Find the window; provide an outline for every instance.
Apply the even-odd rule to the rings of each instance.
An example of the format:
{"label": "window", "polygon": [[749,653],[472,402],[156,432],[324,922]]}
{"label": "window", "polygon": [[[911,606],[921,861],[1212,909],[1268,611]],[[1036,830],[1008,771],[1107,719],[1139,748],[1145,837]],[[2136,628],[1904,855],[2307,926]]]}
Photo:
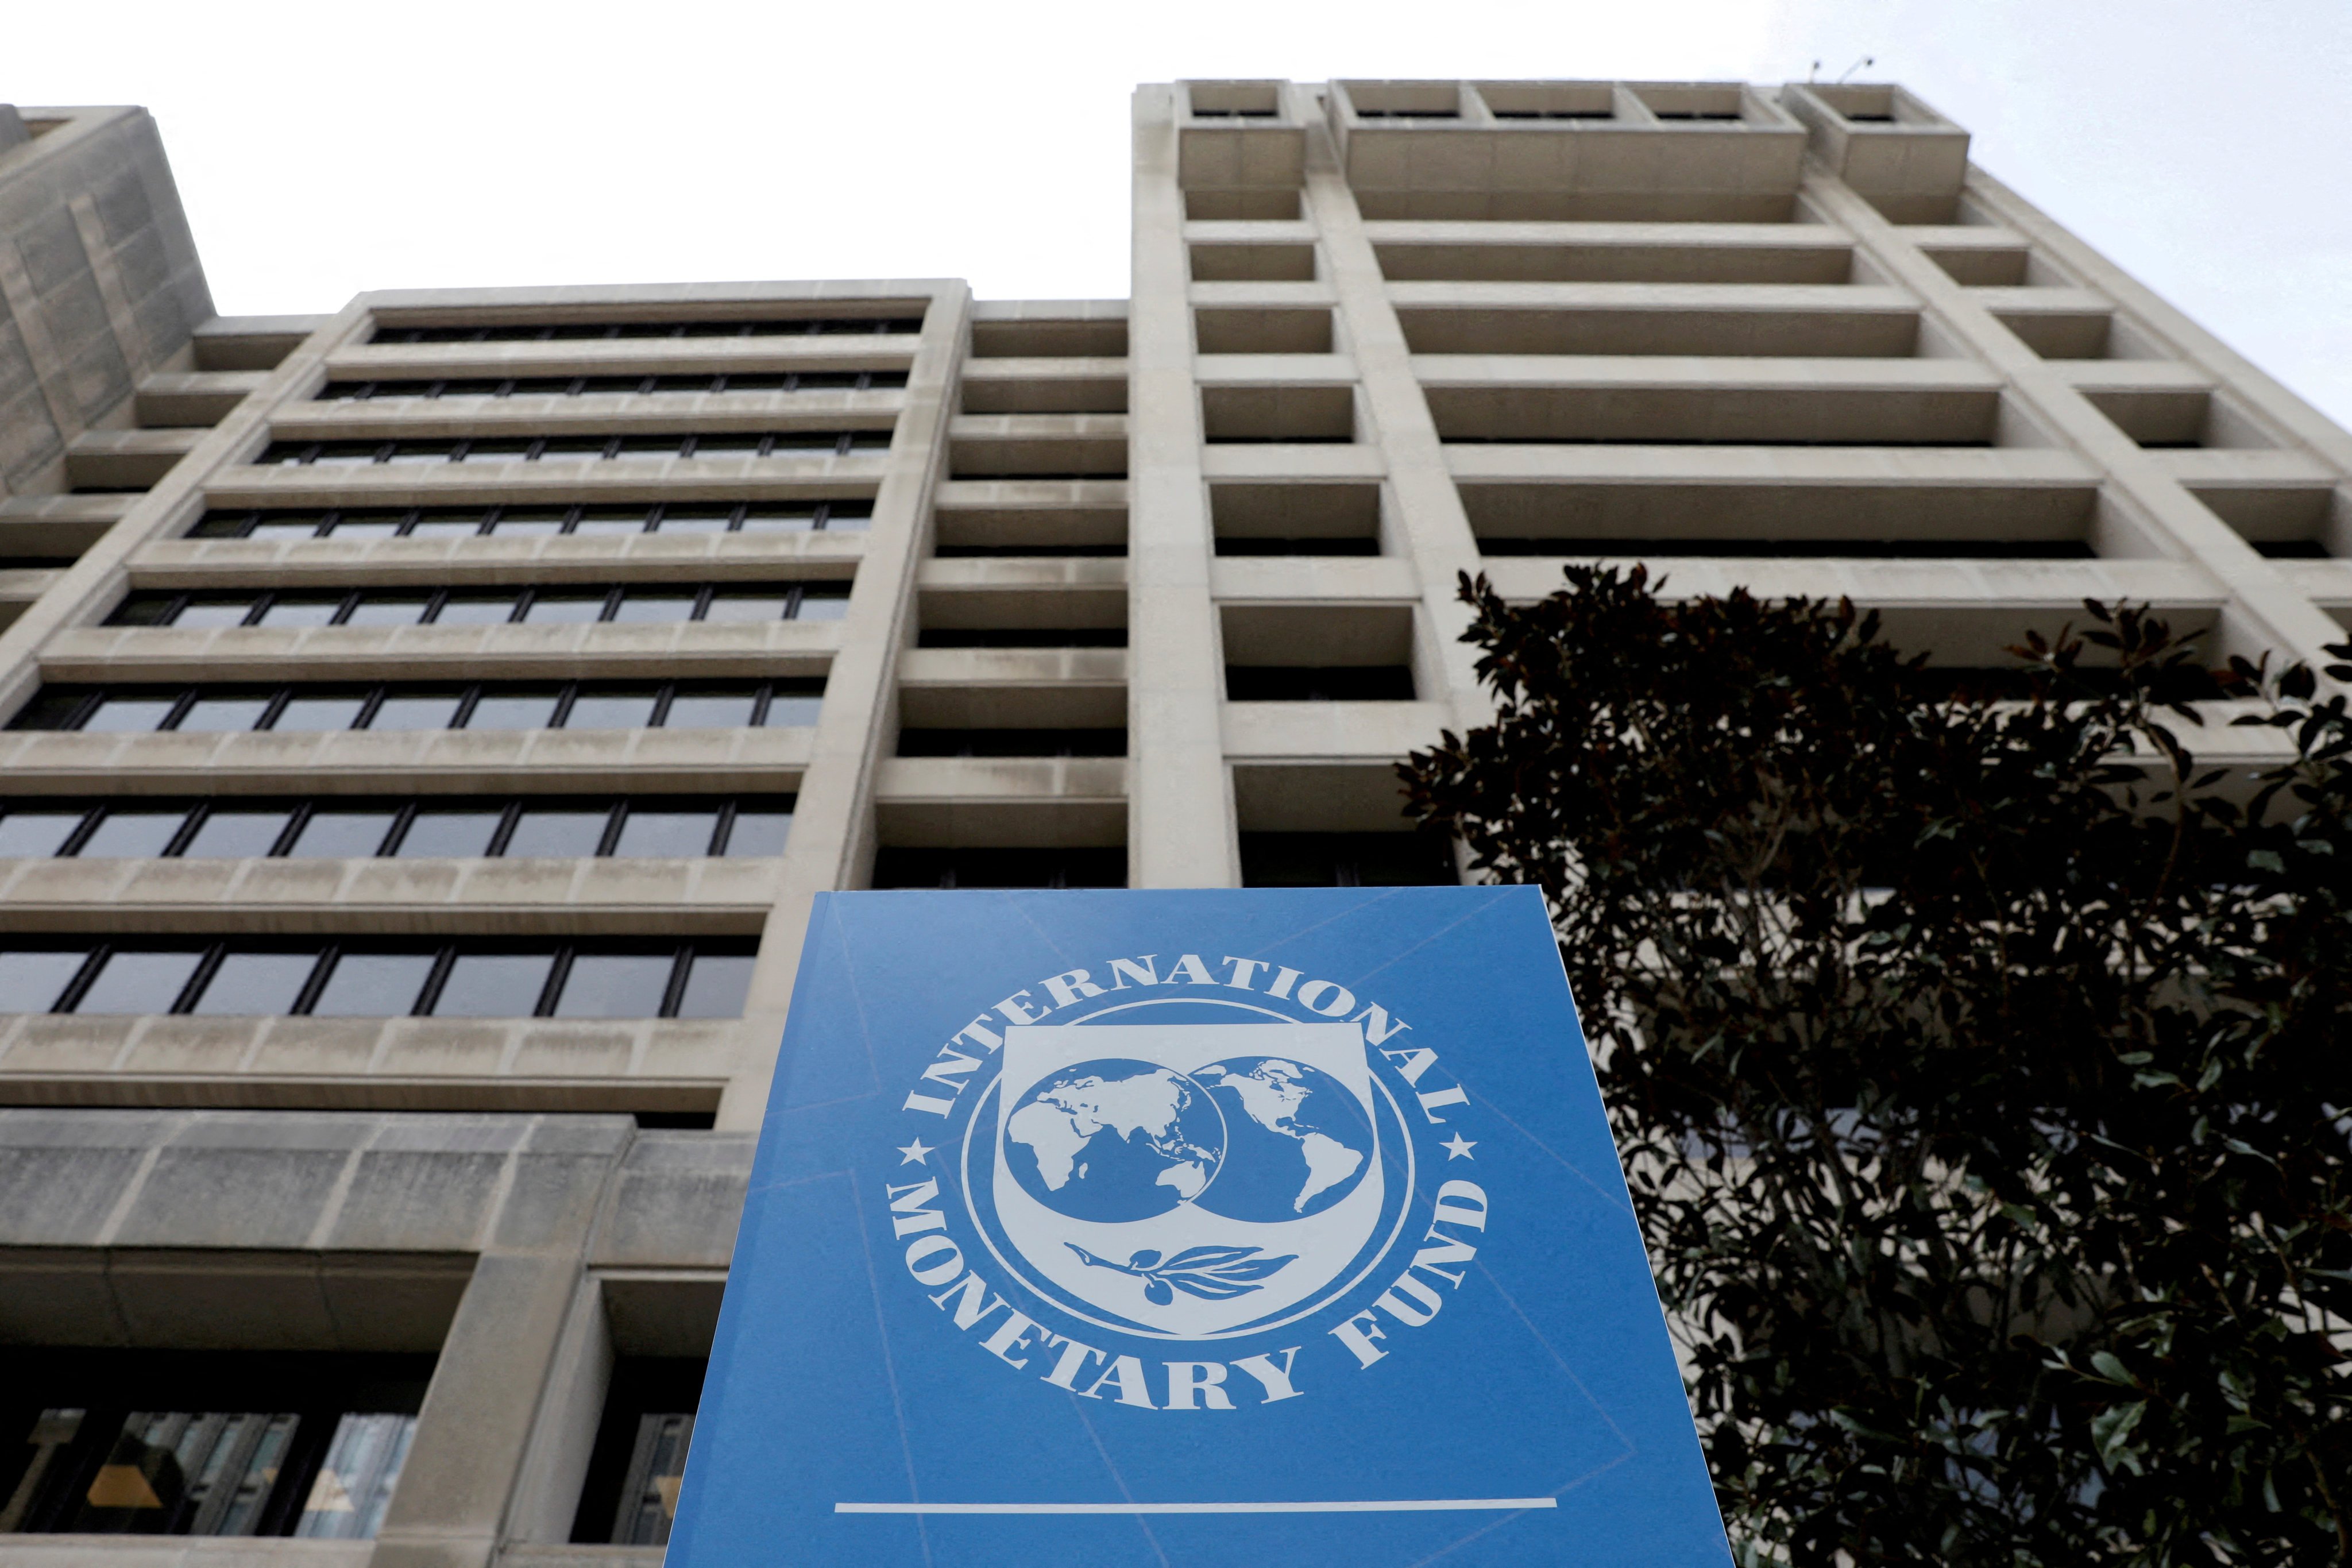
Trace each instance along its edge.
{"label": "window", "polygon": [[616,1360],[572,1534],[573,1542],[643,1546],[667,1544],[707,1367],[703,1359],[624,1356]]}
{"label": "window", "polygon": [[485,377],[329,382],[316,395],[319,401],[358,401],[393,399],[688,393],[694,394],[898,389],[907,385],[906,371],[846,371],[505,378]]}
{"label": "window", "polygon": [[1255,666],[1228,665],[1226,671],[1228,700],[1235,701],[1413,701],[1414,689],[1409,667],[1378,665],[1327,667]]}
{"label": "window", "polygon": [[867,335],[906,335],[921,331],[921,315],[880,317],[758,318],[671,322],[574,323],[528,323],[479,325],[381,325],[371,342],[390,344],[600,340],[604,339]]}
{"label": "window", "polygon": [[374,1537],[399,1481],[432,1366],[432,1356],[79,1350],[47,1346],[0,1354],[0,1532],[230,1537],[277,1536],[362,1540]]}
{"label": "window", "polygon": [[176,858],[415,858],[772,857],[783,852],[795,801],[787,794],[736,796],[642,795],[628,797],[430,796],[395,803],[341,797],[114,803],[22,800],[0,807],[0,858],[150,857]]}
{"label": "window", "polygon": [[1120,888],[1127,886],[1127,851],[1123,848],[883,848],[877,851],[873,879],[874,888],[977,889],[1016,889]]}
{"label": "window", "polygon": [[446,440],[346,441],[275,440],[254,460],[264,466],[352,467],[380,465],[590,461],[646,457],[733,458],[866,453],[887,450],[892,441],[889,429],[869,429],[684,433],[671,435],[571,436]]}
{"label": "window", "polygon": [[1078,729],[932,729],[908,728],[900,730],[898,755],[910,757],[1048,757],[1123,756],[1127,754],[1127,731],[1122,728]]}
{"label": "window", "polygon": [[1362,887],[1452,885],[1460,881],[1450,842],[1442,837],[1415,832],[1300,833],[1243,832],[1239,837],[1244,887]]}
{"label": "window", "polygon": [[[501,537],[662,531],[863,531],[870,524],[871,502],[861,499],[612,506],[523,506],[324,511],[211,510],[188,531],[191,538],[283,540],[456,537],[494,534]],[[221,618],[205,624],[242,625],[245,617],[226,608],[209,613]],[[137,624],[197,625],[184,618],[174,622]],[[250,605],[253,595],[237,601]]]}
{"label": "window", "polygon": [[781,679],[651,685],[620,682],[431,684],[395,683],[364,688],[180,689],[44,688],[9,724],[9,729],[128,732],[282,731],[469,729],[784,727],[814,724],[821,705],[823,679]]}
{"label": "window", "polygon": [[756,943],[716,938],[685,944],[664,939],[558,942],[477,938],[434,942],[122,937],[100,943],[13,935],[0,938],[0,1010],[84,1015],[308,1016],[376,1018],[407,1016],[637,1018],[740,1016]]}
{"label": "window", "polygon": [[233,597],[144,590],[129,595],[108,618],[109,625],[150,627],[205,627],[528,624],[642,623],[703,621],[738,623],[790,619],[836,620],[846,611],[847,583],[784,581],[756,584],[662,584],[565,586],[485,591],[354,590],[331,595],[245,595]]}

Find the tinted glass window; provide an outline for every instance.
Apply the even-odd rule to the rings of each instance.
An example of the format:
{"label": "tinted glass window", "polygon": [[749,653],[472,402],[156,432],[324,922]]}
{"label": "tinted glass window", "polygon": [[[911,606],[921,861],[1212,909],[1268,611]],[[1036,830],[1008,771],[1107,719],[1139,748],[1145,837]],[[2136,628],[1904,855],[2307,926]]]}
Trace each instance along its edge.
{"label": "tinted glass window", "polygon": [[553,962],[551,953],[477,954],[458,955],[433,1008],[436,1016],[520,1017],[533,1015]]}
{"label": "tinted glass window", "polygon": [[817,723],[822,700],[819,696],[779,693],[772,697],[764,721],[769,727],[810,726]]}
{"label": "tinted glass window", "polygon": [[674,696],[664,723],[669,728],[744,727],[751,724],[755,700],[751,694],[682,688]]}
{"label": "tinted glass window", "polygon": [[804,593],[795,618],[805,621],[835,621],[845,616],[848,595],[844,589],[810,590]]}
{"label": "tinted glass window", "polygon": [[348,730],[355,725],[364,706],[363,693],[299,693],[287,702],[271,728],[278,732],[320,732]]}
{"label": "tinted glass window", "polygon": [[295,858],[366,858],[375,856],[395,817],[392,811],[380,809],[332,809],[314,812],[304,825],[289,854]]}
{"label": "tinted glass window", "polygon": [[466,537],[480,532],[480,519],[476,517],[422,520],[415,524],[410,531],[410,537]]}
{"label": "tinted glass window", "polygon": [[430,601],[421,596],[411,598],[386,598],[371,596],[362,599],[342,624],[357,626],[408,626],[422,623]]}
{"label": "tinted glass window", "polygon": [[126,950],[110,954],[74,1010],[85,1014],[145,1014],[168,1012],[195,970],[202,955],[191,950],[141,951]]}
{"label": "tinted glass window", "polygon": [[202,629],[236,626],[242,625],[251,611],[253,600],[248,599],[234,600],[204,600],[188,603],[168,624],[183,628]]}
{"label": "tinted glass window", "polygon": [[436,625],[476,626],[505,623],[512,617],[519,596],[511,593],[501,595],[453,595],[446,599],[436,617]]}
{"label": "tinted glass window", "polygon": [[255,525],[247,537],[269,540],[309,539],[317,536],[320,524],[314,519],[265,521]]}
{"label": "tinted glass window", "polygon": [[782,853],[792,821],[790,812],[739,809],[735,816],[727,844],[726,854],[730,857],[752,857],[773,856]]}
{"label": "tinted glass window", "polygon": [[783,619],[790,602],[788,595],[781,592],[766,593],[723,591],[713,595],[706,618],[713,622],[736,623],[773,621]]}
{"label": "tinted glass window", "polygon": [[481,694],[467,719],[467,729],[480,731],[512,731],[547,728],[551,724],[559,696],[553,690],[520,690]]}
{"label": "tinted glass window", "polygon": [[12,812],[0,818],[0,858],[37,858],[55,855],[87,814],[80,812]]}
{"label": "tinted glass window", "polygon": [[657,694],[651,689],[585,690],[577,693],[566,721],[566,727],[578,730],[636,728],[650,725]]}
{"label": "tinted glass window", "polygon": [[136,858],[160,856],[184,823],[188,813],[185,807],[155,810],[110,809],[78,853],[84,858]]}
{"label": "tinted glass window", "polygon": [[683,622],[692,619],[698,598],[691,591],[682,593],[647,589],[631,591],[624,595],[614,619],[619,622],[638,624]]}
{"label": "tinted glass window", "polygon": [[339,958],[312,1012],[317,1016],[402,1016],[410,1015],[434,961],[429,953],[345,953]]}
{"label": "tinted glass window", "polygon": [[523,617],[528,624],[575,624],[598,621],[602,616],[606,600],[605,594],[564,594],[541,592],[534,596]]}
{"label": "tinted glass window", "polygon": [[0,1011],[27,1013],[49,1011],[88,957],[88,950],[37,951],[0,951]]}
{"label": "tinted glass window", "polygon": [[267,855],[290,819],[291,812],[282,809],[215,809],[208,814],[183,854],[192,857],[248,858]]}
{"label": "tinted glass window", "polygon": [[81,728],[89,731],[113,732],[145,732],[156,730],[169,714],[174,700],[168,698],[110,696],[102,699]]}
{"label": "tinted glass window", "polygon": [[631,808],[625,816],[614,851],[615,856],[646,858],[691,858],[708,855],[717,819],[716,810],[666,811]]}
{"label": "tinted glass window", "polygon": [[448,729],[453,722],[461,700],[458,693],[396,689],[385,695],[370,721],[370,730],[410,731]]}
{"label": "tinted glass window", "polygon": [[694,956],[676,1016],[683,1018],[735,1018],[742,1016],[754,962],[752,956],[703,953]]}
{"label": "tinted glass window", "polygon": [[290,1013],[317,963],[318,952],[233,952],[228,953],[192,1009],[197,1015],[274,1016]]}
{"label": "tinted glass window", "polygon": [[327,531],[331,536],[340,540],[388,538],[395,535],[399,526],[396,521],[376,520],[354,520],[345,519],[335,523]]}
{"label": "tinted glass window", "polygon": [[402,858],[475,858],[486,855],[502,816],[499,811],[425,809],[417,813],[404,834],[396,853]]}
{"label": "tinted glass window", "polygon": [[583,858],[595,855],[610,816],[609,809],[523,808],[504,852],[508,857]]}
{"label": "tinted glass window", "polygon": [[278,628],[323,626],[331,623],[341,606],[342,595],[329,598],[299,598],[280,596],[265,610],[257,622],[260,626]]}
{"label": "tinted glass window", "polygon": [[649,1018],[658,1016],[675,961],[672,955],[583,952],[574,957],[554,1015],[560,1017]]}
{"label": "tinted glass window", "polygon": [[175,728],[182,732],[239,732],[256,729],[268,709],[270,699],[266,696],[204,696],[195,700]]}

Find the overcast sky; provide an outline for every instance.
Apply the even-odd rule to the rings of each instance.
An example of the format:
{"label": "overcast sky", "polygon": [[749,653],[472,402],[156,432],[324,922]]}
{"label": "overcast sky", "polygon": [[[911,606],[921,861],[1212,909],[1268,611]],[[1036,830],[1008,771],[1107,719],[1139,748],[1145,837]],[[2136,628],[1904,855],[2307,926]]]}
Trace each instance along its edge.
{"label": "overcast sky", "polygon": [[0,95],[27,104],[141,102],[158,116],[219,308],[226,313],[325,312],[373,288],[796,278],[964,276],[983,298],[1115,298],[1128,284],[1128,95],[1135,81],[1218,76],[1802,79],[1817,58],[1824,75],[1900,80],[1974,132],[1976,159],[2342,422],[2352,425],[2352,10],[2347,0],[1418,0],[964,3],[568,5],[415,0],[386,7],[213,2],[29,6],[9,19]]}

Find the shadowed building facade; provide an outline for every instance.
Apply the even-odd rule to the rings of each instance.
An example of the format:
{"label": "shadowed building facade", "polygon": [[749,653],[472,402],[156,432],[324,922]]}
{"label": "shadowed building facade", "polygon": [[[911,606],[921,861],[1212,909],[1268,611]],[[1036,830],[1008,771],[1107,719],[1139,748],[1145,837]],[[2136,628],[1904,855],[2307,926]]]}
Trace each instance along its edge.
{"label": "shadowed building facade", "polygon": [[1901,88],[1702,83],[1223,81],[1147,86],[1135,94],[1132,297],[1120,302],[979,302],[952,279],[376,292],[326,318],[215,317],[152,124],[138,110],[0,110],[0,1531],[11,1563],[179,1564],[265,1536],[270,1563],[440,1568],[659,1561],[810,899],[823,889],[1387,884],[1453,879],[1454,859],[1402,819],[1392,763],[1483,714],[1454,590],[1463,572],[1535,599],[1568,560],[1645,559],[1678,590],[1849,595],[1958,680],[2095,598],[2148,602],[2227,651],[2310,659],[2352,619],[2352,439],[1967,161],[1967,134]]}

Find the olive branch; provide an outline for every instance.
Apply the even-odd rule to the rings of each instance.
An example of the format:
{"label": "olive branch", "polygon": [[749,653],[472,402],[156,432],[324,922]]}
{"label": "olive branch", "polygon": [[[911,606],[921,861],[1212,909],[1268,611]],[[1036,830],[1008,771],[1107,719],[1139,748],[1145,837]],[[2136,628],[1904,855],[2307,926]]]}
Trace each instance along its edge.
{"label": "olive branch", "polygon": [[1096,1256],[1077,1246],[1065,1243],[1085,1263],[1143,1279],[1146,1300],[1161,1307],[1172,1303],[1175,1289],[1203,1300],[1224,1300],[1263,1288],[1259,1283],[1295,1260],[1297,1256],[1265,1257],[1258,1247],[1207,1246],[1190,1247],[1164,1260],[1157,1249],[1138,1250],[1125,1265]]}

